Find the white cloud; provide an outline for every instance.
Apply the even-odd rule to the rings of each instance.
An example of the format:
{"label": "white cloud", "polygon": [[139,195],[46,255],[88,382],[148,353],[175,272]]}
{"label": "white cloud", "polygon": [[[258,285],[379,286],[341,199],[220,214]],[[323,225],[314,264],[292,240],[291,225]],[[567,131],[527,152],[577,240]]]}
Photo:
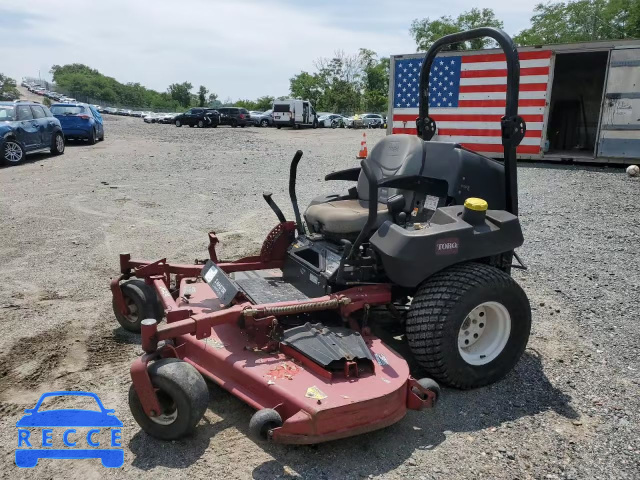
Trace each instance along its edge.
{"label": "white cloud", "polygon": [[[31,0],[0,9],[10,8],[12,13],[7,20],[0,20],[0,28],[7,32],[6,22],[24,20],[16,30],[8,30],[15,39],[0,45],[1,71],[16,77],[47,73],[52,64],[84,63],[124,82],[136,81],[149,87],[164,91],[169,83],[189,81],[196,87],[202,83],[223,98],[254,98],[265,94],[280,95],[288,93],[289,78],[301,70],[313,70],[313,61],[320,56],[330,56],[337,48],[353,54],[362,46],[384,55],[414,52],[415,44],[407,31],[414,17],[455,15],[474,6],[474,2],[457,0],[445,4],[425,6],[425,13],[415,10],[420,3],[406,0],[386,1],[320,1],[310,4],[306,2],[241,0],[230,2],[217,2],[201,0],[158,0],[150,1],[112,0],[100,3],[75,0]],[[532,6],[501,0],[488,0],[483,7],[493,9],[504,20],[507,31],[514,33],[527,26]]]}

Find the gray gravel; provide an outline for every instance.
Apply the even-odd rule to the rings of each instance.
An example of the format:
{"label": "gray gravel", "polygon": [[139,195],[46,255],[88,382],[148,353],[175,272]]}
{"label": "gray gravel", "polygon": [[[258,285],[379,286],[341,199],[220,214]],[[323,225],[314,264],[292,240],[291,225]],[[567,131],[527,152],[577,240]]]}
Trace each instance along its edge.
{"label": "gray gravel", "polygon": [[[313,447],[258,446],[246,437],[251,408],[212,386],[210,407],[194,438],[168,443],[155,440],[140,431],[127,408],[128,368],[139,349],[139,338],[116,328],[110,304],[109,277],[117,273],[117,253],[127,250],[137,257],[188,262],[206,256],[206,232],[212,228],[221,234],[223,256],[234,257],[254,252],[276,219],[261,198],[262,191],[271,190],[288,217],[292,216],[286,193],[288,164],[296,149],[305,151],[299,170],[300,204],[337,187],[321,180],[326,172],[355,165],[361,130],[194,129],[145,124],[139,119],[106,117],[106,141],[94,146],[71,144],[62,158],[37,155],[21,166],[0,169],[0,327],[0,399],[3,478],[49,477],[220,478],[397,478],[640,479],[639,312],[640,179],[628,178],[621,169],[526,164],[519,168],[521,216],[526,242],[519,252],[530,270],[515,273],[534,305],[532,338],[516,370],[500,383],[468,393],[446,389],[437,410],[411,413],[395,426],[367,435]],[[122,470],[104,470],[97,461],[41,461],[36,471],[18,470],[13,463],[17,419],[43,392],[55,389],[94,390],[124,423],[125,465]],[[369,148],[385,134],[381,131],[367,131]]]}

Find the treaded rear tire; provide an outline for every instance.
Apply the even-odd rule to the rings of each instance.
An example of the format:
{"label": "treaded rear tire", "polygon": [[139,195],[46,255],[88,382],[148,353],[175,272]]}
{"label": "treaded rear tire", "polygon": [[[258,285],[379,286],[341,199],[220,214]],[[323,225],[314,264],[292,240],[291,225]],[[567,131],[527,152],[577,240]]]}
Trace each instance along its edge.
{"label": "treaded rear tire", "polygon": [[177,412],[175,419],[170,423],[166,424],[157,423],[145,413],[135,390],[132,384],[129,391],[129,404],[133,417],[143,430],[151,436],[164,440],[174,440],[191,434],[203,416],[207,408],[209,400],[208,388],[204,379],[195,367],[181,360],[173,358],[159,360],[150,365],[148,369],[152,384],[158,392],[161,401],[161,405]]}
{"label": "treaded rear tire", "polygon": [[[416,359],[428,374],[442,383],[456,388],[467,389],[479,387],[495,382],[507,374],[515,365],[526,348],[531,326],[531,313],[529,301],[524,291],[510,276],[495,267],[478,263],[466,263],[456,265],[435,274],[420,285],[413,299],[406,321],[406,335],[409,346]],[[458,333],[469,312],[482,303],[491,301],[498,302],[506,308],[510,315],[511,327],[507,343],[495,359],[483,365],[473,365],[465,361],[460,354],[458,346]]]}

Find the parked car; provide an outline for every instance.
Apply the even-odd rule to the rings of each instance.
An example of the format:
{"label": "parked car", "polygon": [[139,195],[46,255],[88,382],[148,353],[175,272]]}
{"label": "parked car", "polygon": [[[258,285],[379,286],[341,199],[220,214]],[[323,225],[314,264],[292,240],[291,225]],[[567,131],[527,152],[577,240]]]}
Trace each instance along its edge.
{"label": "parked car", "polygon": [[104,113],[108,114],[112,114],[112,115],[117,113],[117,108],[111,107],[105,107],[104,109]]}
{"label": "parked car", "polygon": [[146,123],[160,123],[160,119],[164,117],[165,114],[159,113],[152,113],[148,115],[146,115],[142,120]]}
{"label": "parked car", "polygon": [[234,107],[222,107],[217,109],[220,115],[220,125],[229,125],[234,128],[238,126],[243,127],[243,128],[247,125],[251,125],[253,122],[250,115],[249,111],[244,108]]}
{"label": "parked car", "polygon": [[95,144],[97,140],[104,140],[104,131],[103,120],[100,114],[92,105],[81,103],[76,103],[70,104],[66,103],[64,104],[55,104],[51,106],[51,110],[56,118],[60,121],[65,138],[87,139],[90,145]]}
{"label": "parked car", "polygon": [[220,113],[215,109],[198,107],[196,108],[192,108],[185,112],[176,116],[173,121],[176,127],[182,127],[183,125],[187,125],[191,127],[197,127],[201,128],[210,127],[216,128],[220,123]]}
{"label": "parked car", "polygon": [[173,124],[174,122],[175,117],[176,117],[182,113],[165,113],[160,119],[159,123],[168,124]]}
{"label": "parked car", "polygon": [[13,165],[20,163],[24,158],[26,154],[38,151],[48,150],[55,155],[63,154],[65,149],[64,135],[59,121],[46,106],[31,102],[19,101],[21,102],[0,102],[0,162]]}
{"label": "parked car", "polygon": [[361,115],[357,114],[356,115],[349,117],[346,118],[344,123],[347,128],[364,128],[364,123],[362,118]]}
{"label": "parked car", "polygon": [[335,114],[327,114],[318,118],[318,126],[328,128],[339,128],[337,127],[344,128],[345,126],[345,119],[341,115]]}
{"label": "parked car", "polygon": [[382,115],[376,114],[366,113],[361,115],[364,127],[369,128],[382,128],[384,123],[384,119]]}
{"label": "parked car", "polygon": [[273,126],[273,110],[271,109],[259,114],[254,115],[254,112],[251,112],[250,115],[254,125],[264,127]]}

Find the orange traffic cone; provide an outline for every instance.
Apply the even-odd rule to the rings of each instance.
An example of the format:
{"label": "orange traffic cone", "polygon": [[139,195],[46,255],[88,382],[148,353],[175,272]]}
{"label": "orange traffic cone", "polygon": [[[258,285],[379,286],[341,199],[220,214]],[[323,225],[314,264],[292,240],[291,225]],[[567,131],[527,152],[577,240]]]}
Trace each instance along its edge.
{"label": "orange traffic cone", "polygon": [[368,151],[366,141],[366,134],[367,133],[363,132],[363,138],[361,142],[361,147],[359,152],[356,158],[361,159],[366,159],[368,155]]}

